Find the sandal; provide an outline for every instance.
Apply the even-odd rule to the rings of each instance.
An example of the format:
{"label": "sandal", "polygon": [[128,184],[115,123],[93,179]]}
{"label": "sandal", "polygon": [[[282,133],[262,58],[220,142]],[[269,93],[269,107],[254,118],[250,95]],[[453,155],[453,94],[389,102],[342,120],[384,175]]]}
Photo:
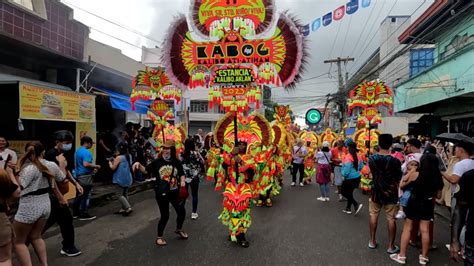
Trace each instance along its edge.
{"label": "sandal", "polygon": [[369,241],[368,246],[369,249],[376,249],[378,246],[379,245],[375,242],[374,244]]}
{"label": "sandal", "polygon": [[113,213],[116,215],[123,215],[125,212],[125,210],[121,209],[120,210]]}
{"label": "sandal", "polygon": [[389,254],[395,254],[400,252],[400,248],[396,245],[395,244],[393,248],[386,249],[388,250],[386,252]]}
{"label": "sandal", "polygon": [[134,211],[132,210],[134,209],[130,208],[126,210],[121,214],[124,216],[128,216]]}
{"label": "sandal", "polygon": [[156,245],[159,246],[166,246],[167,244],[167,243],[163,237],[157,237],[156,241],[155,242]]}
{"label": "sandal", "polygon": [[419,257],[419,264],[421,265],[425,265],[429,262],[429,258],[428,257],[424,257],[424,256],[420,254]]}
{"label": "sandal", "polygon": [[178,234],[181,239],[186,240],[187,240],[189,236],[183,231],[181,230],[176,230],[175,233]]}
{"label": "sandal", "polygon": [[390,258],[400,264],[404,264],[402,265],[406,264],[406,257],[403,257],[398,254],[392,254],[391,253]]}

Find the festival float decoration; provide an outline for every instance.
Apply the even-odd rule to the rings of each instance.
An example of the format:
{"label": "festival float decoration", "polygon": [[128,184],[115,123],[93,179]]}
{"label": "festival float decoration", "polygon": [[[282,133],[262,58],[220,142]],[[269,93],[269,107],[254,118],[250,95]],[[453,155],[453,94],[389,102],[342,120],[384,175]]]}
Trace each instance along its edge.
{"label": "festival float decoration", "polygon": [[355,108],[360,108],[361,110],[360,116],[365,117],[363,121],[365,121],[367,127],[371,124],[377,123],[381,116],[378,116],[380,107],[384,107],[388,108],[388,113],[391,114],[393,113],[393,94],[391,89],[383,82],[378,80],[368,82],[366,81],[358,85],[349,93],[348,106],[348,113],[352,114]]}
{"label": "festival float decoration", "polygon": [[275,106],[274,107],[274,114],[273,116],[275,120],[276,121],[281,124],[287,127],[291,124],[290,109],[289,105],[277,105]]}
{"label": "festival float decoration", "polygon": [[132,91],[130,96],[130,100],[133,108],[135,108],[135,102],[138,100],[152,100],[156,99],[169,100],[174,100],[178,103],[180,103],[182,96],[182,90],[172,85],[170,81],[165,72],[164,68],[159,67],[157,68],[150,68],[148,67],[144,70],[140,70],[137,75],[132,82]]}
{"label": "festival float decoration", "polygon": [[322,143],[325,141],[329,142],[330,143],[330,147],[334,147],[334,146],[339,139],[338,135],[330,128],[326,128],[324,132],[321,134],[320,139],[320,143]]}
{"label": "festival float decoration", "polygon": [[155,100],[150,106],[147,115],[152,122],[155,126],[153,133],[153,137],[157,144],[157,150],[168,140],[174,140],[178,154],[182,152],[184,147],[183,145],[186,138],[186,133],[187,131],[184,125],[181,124],[176,127],[172,125],[167,121],[174,119],[173,113],[170,109],[167,103],[162,100]]}
{"label": "festival float decoration", "polygon": [[[200,39],[193,37],[184,16],[180,16],[172,25],[164,49],[164,61],[167,73],[173,84],[183,89],[199,87],[205,87],[209,89],[209,105],[218,104],[227,111],[246,111],[251,103],[259,104],[262,90],[260,86],[267,84],[272,84],[278,87],[292,88],[299,79],[303,66],[305,52],[298,22],[286,13],[280,15],[276,23],[272,23],[276,18],[276,14],[273,0],[256,0],[252,1],[242,0],[231,1],[221,0],[192,1],[191,8],[190,24]],[[267,38],[262,37],[272,29],[272,34]]]}
{"label": "festival float decoration", "polygon": [[393,93],[389,87],[383,82],[379,80],[369,81],[365,81],[357,86],[352,90],[350,92],[348,102],[348,113],[352,114],[356,108],[361,109],[357,121],[357,127],[359,130],[354,135],[358,133],[359,135],[363,134],[366,138],[359,137],[359,139],[364,139],[364,145],[366,148],[362,149],[369,153],[376,144],[373,136],[377,136],[377,141],[379,132],[373,129],[376,125],[382,122],[382,119],[378,108],[387,107],[389,115],[393,113]]}

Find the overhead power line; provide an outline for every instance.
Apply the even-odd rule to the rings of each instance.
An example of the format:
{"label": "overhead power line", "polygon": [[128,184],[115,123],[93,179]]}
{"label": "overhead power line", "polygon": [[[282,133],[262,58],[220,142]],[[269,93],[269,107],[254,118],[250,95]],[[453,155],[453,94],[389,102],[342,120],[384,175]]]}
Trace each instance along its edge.
{"label": "overhead power line", "polygon": [[90,11],[80,7],[67,1],[61,1],[64,3],[76,9],[98,18],[116,26],[122,28],[135,34],[145,38],[154,42],[161,45],[163,41],[159,41],[155,39],[149,35],[143,33],[119,23],[108,19],[94,13]]}

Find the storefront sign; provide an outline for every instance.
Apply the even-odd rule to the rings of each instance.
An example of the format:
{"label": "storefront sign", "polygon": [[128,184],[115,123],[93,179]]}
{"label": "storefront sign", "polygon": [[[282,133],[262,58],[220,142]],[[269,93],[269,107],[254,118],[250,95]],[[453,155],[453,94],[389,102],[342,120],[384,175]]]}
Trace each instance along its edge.
{"label": "storefront sign", "polygon": [[69,121],[95,123],[95,96],[66,91],[51,89],[46,88],[26,83],[20,82],[19,91],[20,118],[25,119],[48,120]]}

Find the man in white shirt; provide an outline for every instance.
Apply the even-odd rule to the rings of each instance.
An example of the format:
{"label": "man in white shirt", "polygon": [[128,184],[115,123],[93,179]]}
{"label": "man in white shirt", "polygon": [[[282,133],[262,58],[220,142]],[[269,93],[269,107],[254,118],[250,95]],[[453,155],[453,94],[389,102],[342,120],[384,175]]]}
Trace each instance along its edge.
{"label": "man in white shirt", "polygon": [[455,150],[455,157],[459,158],[459,162],[454,165],[453,171],[452,175],[449,175],[444,172],[442,174],[445,179],[452,184],[458,184],[460,179],[464,173],[470,170],[474,169],[474,160],[470,158],[474,153],[473,145],[465,142],[461,142],[456,145]]}
{"label": "man in white shirt", "polygon": [[292,161],[292,181],[291,186],[295,186],[296,184],[296,176],[298,172],[300,173],[299,180],[300,186],[303,187],[304,185],[303,181],[304,175],[304,159],[307,154],[307,150],[306,149],[303,145],[304,143],[302,139],[296,139],[296,144],[293,148],[292,155],[293,160]]}

